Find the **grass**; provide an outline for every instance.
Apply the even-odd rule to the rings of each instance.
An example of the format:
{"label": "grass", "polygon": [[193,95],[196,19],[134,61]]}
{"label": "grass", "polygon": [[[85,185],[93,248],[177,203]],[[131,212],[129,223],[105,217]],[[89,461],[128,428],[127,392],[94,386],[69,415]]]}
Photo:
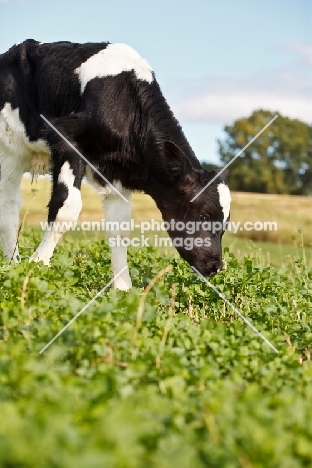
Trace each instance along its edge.
{"label": "grass", "polygon": [[[309,199],[298,199],[275,198],[233,193],[233,219],[246,220],[257,211],[264,219],[276,217],[285,223],[285,229],[294,229],[295,239],[281,235],[279,242],[259,242],[226,233],[224,240],[225,269],[210,281],[279,351],[275,354],[207,284],[197,277],[173,249],[129,249],[129,267],[134,287],[128,292],[107,290],[40,355],[42,349],[111,279],[109,250],[102,233],[74,232],[64,236],[53,256],[50,267],[26,262],[43,236],[37,224],[45,219],[43,212],[49,197],[49,184],[45,179],[32,186],[26,178],[23,182],[25,224],[20,236],[21,264],[11,265],[0,259],[0,468],[147,468],[263,468],[298,468],[312,466],[312,366],[311,353],[312,331],[312,269],[311,248],[305,244],[292,219],[283,210],[293,210],[295,220],[305,219],[302,231],[307,240],[306,226],[310,218]],[[134,198],[133,213],[137,222],[153,218],[160,220],[160,215],[152,200],[137,193]],[[101,201],[88,186],[83,185],[84,208],[81,220],[98,220],[102,218]],[[32,192],[33,187],[41,189],[39,193]]]}
{"label": "grass", "polygon": [[[42,355],[38,353],[111,278],[107,242],[77,239],[67,236],[56,251],[50,267],[23,261],[18,266],[0,262],[1,305],[0,324],[0,467],[7,468],[147,468],[221,468],[299,468],[312,466],[312,405],[312,369],[311,352],[312,330],[312,269],[293,257],[282,267],[265,266],[255,259],[245,255],[238,259],[231,249],[224,252],[227,268],[211,280],[227,299],[243,312],[278,350],[277,355],[203,282],[193,274],[188,265],[175,254],[163,255],[153,248],[129,249],[129,265],[134,287],[130,292],[107,291],[59,337]],[[39,241],[39,233],[26,228],[20,242],[21,259],[27,258]]]}
{"label": "grass", "polygon": [[229,248],[239,259],[243,259],[246,255],[251,257],[254,261],[256,265],[269,265],[277,267],[284,267],[290,262],[295,259],[303,259],[306,265],[312,266],[312,251],[311,247],[302,246],[300,239],[300,233],[297,233],[297,235],[293,241],[293,245],[279,243],[254,241],[237,237],[228,234],[224,235],[223,246]]}
{"label": "grass", "polygon": [[257,194],[235,192],[233,195],[233,202],[231,208],[231,212],[233,221],[241,221],[242,224],[246,221],[277,221],[278,231],[256,232],[241,231],[238,236],[259,241],[267,241],[292,245],[297,238],[299,229],[303,231],[303,239],[306,246],[312,246],[312,198],[286,195]]}
{"label": "grass", "polygon": [[[276,195],[254,194],[234,192],[232,196],[233,200],[231,211],[231,220],[235,222],[277,221],[278,231],[240,231],[236,234],[227,232],[224,237],[224,246],[229,247],[240,258],[246,255],[250,255],[258,261],[268,265],[283,265],[291,257],[305,258],[306,263],[312,265],[312,199],[307,197],[295,197],[283,195]],[[50,182],[46,179],[39,179],[33,182],[28,178],[23,178],[22,191],[24,199],[24,203],[21,213],[21,219],[25,218],[26,224],[39,230],[39,223],[46,220],[46,206],[49,200],[50,192]],[[83,183],[82,188],[83,208],[80,217],[80,221],[101,221],[104,217],[101,199],[89,185]],[[153,200],[149,196],[136,192],[133,197],[132,215],[136,223],[153,219],[161,222],[161,215]],[[86,239],[90,238],[99,240],[106,237],[102,232],[69,232],[66,236],[72,236],[76,239]],[[174,249],[161,249],[166,253],[172,253]],[[159,233],[151,232],[150,237],[154,239],[154,235]],[[140,233],[136,231],[131,235],[136,236]]]}

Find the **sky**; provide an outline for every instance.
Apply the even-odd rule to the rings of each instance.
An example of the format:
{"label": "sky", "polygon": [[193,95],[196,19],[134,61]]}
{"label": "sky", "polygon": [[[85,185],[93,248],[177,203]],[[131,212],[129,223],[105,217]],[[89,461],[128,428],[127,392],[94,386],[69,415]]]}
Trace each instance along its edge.
{"label": "sky", "polygon": [[139,52],[153,68],[164,95],[183,128],[185,134],[200,161],[219,163],[217,139],[224,139],[224,126],[232,124],[235,119],[248,116],[256,109],[263,108],[312,124],[312,0],[114,0],[0,0],[0,54],[13,45],[29,38],[44,42],[67,40],[78,42],[118,42],[127,43]]}

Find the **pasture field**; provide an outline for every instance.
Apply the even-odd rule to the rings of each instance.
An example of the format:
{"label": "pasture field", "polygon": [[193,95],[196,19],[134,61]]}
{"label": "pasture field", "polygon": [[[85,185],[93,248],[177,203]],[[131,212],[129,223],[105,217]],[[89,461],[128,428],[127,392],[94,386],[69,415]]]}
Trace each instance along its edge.
{"label": "pasture field", "polygon": [[[303,258],[307,264],[312,265],[312,199],[307,197],[297,197],[285,195],[274,195],[256,194],[232,192],[231,220],[235,223],[240,222],[242,227],[247,222],[261,222],[272,221],[277,223],[277,230],[256,231],[240,230],[235,234],[229,231],[224,234],[223,245],[230,248],[240,259],[245,255],[250,255],[257,262],[278,266],[285,264],[292,258]],[[46,179],[39,179],[31,183],[31,178],[23,178],[22,188],[24,203],[21,213],[21,218],[26,224],[38,230],[40,229],[40,222],[46,221],[47,211],[46,206],[49,200],[50,192],[50,182]],[[87,184],[82,184],[83,209],[78,222],[99,222],[104,218],[101,197]],[[132,216],[136,223],[153,220],[161,222],[161,215],[153,200],[149,196],[136,192],[133,197],[132,207]],[[96,231],[91,232],[71,231],[65,235],[80,239],[93,239],[100,240],[105,238],[105,233]],[[151,231],[151,239],[155,236],[162,233]],[[138,236],[139,232],[135,230],[131,235]],[[173,253],[175,249],[169,249],[168,253]]]}
{"label": "pasture field", "polygon": [[[129,266],[134,288],[128,292],[106,290],[40,355],[43,348],[111,279],[109,250],[106,241],[89,233],[67,235],[57,248],[50,267],[26,262],[43,235],[34,225],[46,219],[38,209],[48,201],[48,184],[40,180],[46,190],[46,200],[41,192],[34,199],[20,234],[21,264],[11,266],[0,260],[0,415],[0,467],[7,468],[191,468],[299,468],[312,466],[312,362],[311,358],[312,324],[312,269],[309,245],[301,246],[301,234],[290,241],[276,265],[264,245],[227,235],[224,257],[226,269],[209,280],[227,299],[246,316],[279,352],[274,352],[207,284],[194,274],[188,265],[171,249],[129,248]],[[134,216],[151,217],[150,208],[143,212],[139,194],[134,203]],[[100,202],[92,201],[85,216],[99,217]],[[27,209],[31,197],[24,185]]]}
{"label": "pasture field", "polygon": [[[278,195],[232,192],[231,221],[240,222],[242,227],[246,221],[255,222],[276,221],[278,230],[256,231],[239,230],[235,236],[262,242],[274,242],[280,244],[299,245],[298,240],[298,230],[302,229],[304,245],[312,247],[312,198],[286,195]],[[50,181],[46,179],[39,179],[32,182],[30,178],[24,177],[22,183],[22,188],[24,203],[21,214],[24,215],[27,210],[27,224],[38,225],[40,221],[45,221],[46,207],[50,194]],[[83,206],[80,221],[100,221],[103,217],[103,211],[100,197],[89,184],[83,183],[82,188]],[[138,222],[154,219],[161,222],[161,215],[154,202],[149,196],[139,193],[134,193],[133,204],[132,216]]]}

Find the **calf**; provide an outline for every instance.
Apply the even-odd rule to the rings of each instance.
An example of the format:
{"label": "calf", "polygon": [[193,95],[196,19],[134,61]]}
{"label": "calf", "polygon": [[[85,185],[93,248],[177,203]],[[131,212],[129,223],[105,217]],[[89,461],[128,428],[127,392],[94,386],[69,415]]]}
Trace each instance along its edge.
{"label": "calf", "polygon": [[[124,44],[94,43],[81,44],[61,42],[47,44],[28,39],[0,56],[0,233],[4,254],[10,260],[19,261],[17,235],[21,202],[20,186],[23,173],[52,174],[52,192],[48,207],[48,227],[40,244],[30,259],[48,264],[58,241],[66,229],[66,223],[77,221],[82,206],[80,189],[83,176],[103,194],[106,211],[106,222],[118,222],[129,221],[131,214],[131,194],[135,189],[151,195],[169,226],[168,231],[181,256],[206,277],[216,273],[222,268],[221,239],[229,216],[230,194],[222,175],[204,170],[195,156],[179,125],[162,94],[151,67],[130,47]],[[128,264],[126,247],[111,247],[113,275],[117,274]],[[114,288],[125,289],[132,287],[129,274],[126,268],[114,283]],[[193,222],[197,227],[191,235],[176,227],[178,222]],[[190,250],[183,241],[190,236],[195,242]],[[127,235],[117,229],[110,231],[109,236]],[[212,229],[213,223],[219,223],[220,229]],[[201,228],[205,221],[208,228]],[[46,124],[47,120],[54,128]]]}

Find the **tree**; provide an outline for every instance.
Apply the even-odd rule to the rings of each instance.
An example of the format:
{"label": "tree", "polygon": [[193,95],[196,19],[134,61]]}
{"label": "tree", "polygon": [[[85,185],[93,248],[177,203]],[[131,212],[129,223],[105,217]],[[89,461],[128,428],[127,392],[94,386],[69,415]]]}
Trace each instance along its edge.
{"label": "tree", "polygon": [[[228,183],[232,190],[266,193],[285,193],[303,195],[312,195],[312,127],[305,123],[296,119],[291,119],[279,115],[265,131],[259,135],[229,167]],[[218,140],[219,150],[221,161],[225,164],[229,163],[277,113],[263,110],[257,110],[249,117],[236,120],[233,125],[225,127],[226,136],[224,141]]]}

